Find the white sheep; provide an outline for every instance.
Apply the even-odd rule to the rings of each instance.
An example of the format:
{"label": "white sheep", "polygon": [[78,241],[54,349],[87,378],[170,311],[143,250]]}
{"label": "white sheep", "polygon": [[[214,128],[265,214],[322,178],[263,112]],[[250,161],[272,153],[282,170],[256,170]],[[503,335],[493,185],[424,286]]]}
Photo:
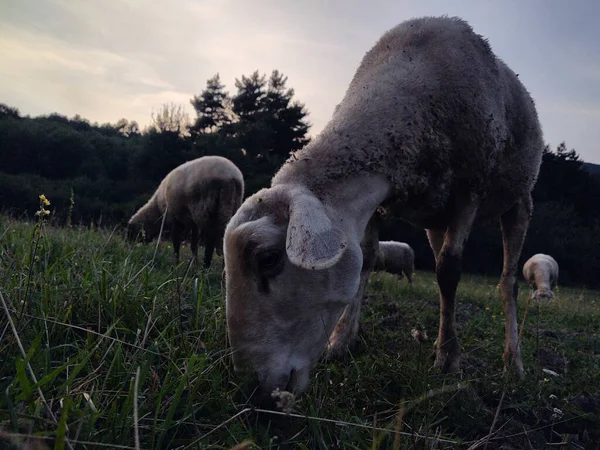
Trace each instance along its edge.
{"label": "white sheep", "polygon": [[274,389],[305,391],[313,368],[325,350],[328,356],[342,355],[357,336],[363,291],[375,261],[378,232],[374,213],[380,205],[394,215],[426,229],[435,260],[440,296],[440,319],[435,364],[445,373],[459,370],[460,345],[455,331],[455,294],[460,277],[463,248],[474,222],[500,218],[504,248],[504,266],[500,282],[506,317],[505,365],[513,363],[519,375],[524,373],[519,349],[516,307],[517,266],[532,211],[531,194],[539,172],[544,144],[534,102],[514,72],[494,55],[488,43],[460,18],[429,17],[407,20],[389,31],[366,53],[337,109],[323,131],[282,166],[268,187],[247,198],[227,226],[224,242],[226,273],[226,318],[235,370],[249,368],[258,374],[258,401]]}
{"label": "white sheep", "polygon": [[414,272],[414,252],[410,245],[406,243],[393,241],[379,241],[377,256],[374,266],[374,271],[385,271],[389,273],[398,275],[400,278],[404,274],[407,278],[408,282],[412,284],[412,276]]}
{"label": "white sheep", "polygon": [[180,247],[186,231],[191,230],[191,250],[196,262],[199,243],[205,246],[204,267],[210,267],[213,251],[222,252],[223,236],[226,224],[241,205],[244,193],[244,182],[242,173],[236,165],[226,158],[214,155],[201,157],[182,164],[167,174],[151,198],[130,218],[128,226],[128,236],[133,239],[143,226],[147,241],[159,236],[164,215],[165,225],[171,232],[176,261],[178,262]]}
{"label": "white sheep", "polygon": [[540,253],[534,255],[526,261],[523,267],[523,275],[525,279],[535,290],[532,295],[533,299],[539,298],[540,299],[545,298],[549,299],[554,296],[552,288],[556,286],[558,282],[559,269],[558,264],[552,256]]}

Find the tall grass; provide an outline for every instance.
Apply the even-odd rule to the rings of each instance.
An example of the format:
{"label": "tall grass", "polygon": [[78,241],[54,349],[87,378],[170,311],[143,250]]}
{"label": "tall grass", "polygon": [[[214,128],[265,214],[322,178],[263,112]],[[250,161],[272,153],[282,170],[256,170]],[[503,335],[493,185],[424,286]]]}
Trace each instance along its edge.
{"label": "tall grass", "polygon": [[[182,263],[176,265],[168,242],[148,246],[126,243],[121,231],[75,227],[62,229],[0,216],[0,296],[0,378],[0,447],[24,448],[34,442],[42,448],[122,448],[126,449],[227,448],[248,440],[247,448],[477,448],[488,435],[488,448],[498,448],[507,441],[520,448],[542,448],[546,443],[564,441],[576,446],[600,440],[600,294],[582,289],[560,288],[555,301],[529,310],[522,345],[528,378],[504,384],[502,371],[503,317],[499,293],[494,289],[499,279],[464,275],[458,293],[458,330],[463,348],[463,376],[441,375],[431,369],[431,354],[438,321],[437,288],[433,274],[419,272],[412,286],[387,274],[373,274],[367,291],[358,343],[343,360],[320,363],[314,372],[309,392],[299,397],[291,416],[253,409],[246,402],[249,383],[233,374],[230,366],[221,283],[222,262],[218,257],[209,271],[189,265],[187,249],[182,249]],[[430,337],[421,343],[412,339],[411,328],[424,329]],[[519,301],[521,318],[526,305],[529,288],[522,285]],[[545,371],[535,377],[536,359]],[[490,428],[498,409],[498,420],[490,436]]]}

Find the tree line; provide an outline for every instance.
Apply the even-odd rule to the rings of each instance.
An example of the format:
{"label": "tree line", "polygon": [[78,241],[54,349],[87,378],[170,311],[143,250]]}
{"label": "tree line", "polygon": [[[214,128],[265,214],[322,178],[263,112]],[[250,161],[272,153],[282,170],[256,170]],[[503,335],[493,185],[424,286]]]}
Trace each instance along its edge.
{"label": "tree line", "polygon": [[73,198],[72,221],[79,222],[101,221],[106,224],[122,223],[148,198],[161,180],[170,170],[188,160],[210,154],[218,154],[230,159],[243,170],[246,181],[246,191],[250,194],[269,184],[271,176],[285,160],[291,151],[299,149],[309,141],[307,135],[310,125],[307,121],[308,112],[304,105],[294,100],[294,90],[287,87],[287,77],[275,70],[268,77],[255,72],[235,80],[236,93],[230,96],[217,74],[208,80],[205,90],[190,100],[196,115],[192,120],[181,105],[166,104],[152,114],[152,124],[142,131],[137,123],[122,119],[114,124],[93,124],[78,115],[71,118],[55,113],[37,117],[23,117],[16,108],[0,104],[0,208],[12,210],[16,213],[36,211],[38,194],[44,193],[52,200],[55,212],[59,216],[68,210]]}
{"label": "tree line", "polygon": [[[16,217],[31,216],[38,208],[38,196],[43,193],[52,201],[52,221],[59,225],[67,223],[113,226],[119,224],[124,225],[132,213],[148,199],[164,176],[172,169],[185,161],[205,155],[221,155],[233,161],[244,173],[247,196],[268,185],[272,177],[292,151],[300,149],[309,142],[308,112],[305,105],[294,99],[295,91],[287,86],[287,77],[275,69],[269,76],[255,72],[235,80],[235,93],[229,94],[218,73],[208,80],[204,91],[190,99],[196,117],[190,117],[181,105],[167,104],[151,114],[152,124],[142,130],[136,122],[123,119],[114,124],[93,123],[77,115],[71,118],[56,113],[36,117],[22,116],[16,107],[0,104],[0,208]],[[537,252],[552,254],[561,265],[561,282],[583,284],[590,287],[600,286],[597,270],[600,265],[600,174],[591,171],[574,151],[562,143],[554,150],[545,147],[541,171],[534,192],[534,211],[521,262]],[[498,221],[476,226],[467,244],[464,267],[467,272],[498,275],[502,264],[502,246]],[[408,242],[415,249],[417,269],[432,270],[434,262],[424,231],[396,218],[384,216],[380,234],[382,240],[391,239]]]}

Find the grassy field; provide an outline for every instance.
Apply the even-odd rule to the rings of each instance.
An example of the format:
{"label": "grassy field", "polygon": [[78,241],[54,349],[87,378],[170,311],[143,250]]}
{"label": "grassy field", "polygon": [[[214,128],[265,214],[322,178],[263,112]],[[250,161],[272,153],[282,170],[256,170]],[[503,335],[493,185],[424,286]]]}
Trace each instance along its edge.
{"label": "grassy field", "polygon": [[[578,288],[558,288],[555,300],[538,308],[530,304],[521,343],[528,377],[523,381],[506,380],[502,373],[503,315],[496,277],[489,278],[464,275],[458,293],[458,330],[463,348],[463,374],[442,376],[429,368],[438,319],[437,288],[433,274],[418,271],[413,286],[388,274],[373,274],[367,292],[358,344],[343,361],[321,362],[314,372],[309,393],[299,396],[289,416],[253,410],[246,402],[247,385],[233,374],[228,355],[221,277],[222,262],[218,257],[209,273],[188,267],[189,249],[182,249],[183,262],[175,267],[169,243],[131,246],[123,240],[122,233],[82,228],[61,229],[0,217],[0,448],[228,449],[247,440],[243,448],[377,449],[484,448],[493,449],[600,448],[600,293]],[[522,284],[519,299],[519,322],[527,309],[528,287]],[[424,329],[429,337],[419,343],[410,333],[413,328]]]}

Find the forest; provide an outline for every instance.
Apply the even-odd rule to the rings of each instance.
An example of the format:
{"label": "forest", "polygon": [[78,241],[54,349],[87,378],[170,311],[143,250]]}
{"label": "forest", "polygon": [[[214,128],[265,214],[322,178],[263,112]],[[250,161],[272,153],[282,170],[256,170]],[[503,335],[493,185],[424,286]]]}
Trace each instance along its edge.
{"label": "forest", "polygon": [[[122,119],[115,123],[92,123],[79,115],[69,118],[58,113],[34,117],[24,116],[13,106],[0,104],[0,210],[16,219],[31,218],[39,206],[39,195],[43,194],[52,201],[50,223],[59,226],[92,225],[102,227],[124,226],[131,214],[149,198],[161,180],[171,169],[188,160],[206,155],[222,155],[233,161],[244,173],[247,196],[270,184],[271,178],[288,156],[308,143],[310,126],[308,108],[294,98],[295,90],[287,86],[287,77],[275,69],[269,76],[255,72],[235,80],[235,93],[227,91],[218,74],[207,80],[205,90],[189,99],[196,117],[189,117],[182,105],[166,104],[152,114],[152,124],[143,129],[134,121]],[[554,149],[546,145],[541,170],[534,192],[534,212],[521,261],[538,252],[551,254],[560,263],[560,284],[600,287],[597,269],[600,265],[600,166],[586,163],[563,142]],[[474,229],[467,244],[464,268],[469,273],[496,275],[501,271],[502,251],[498,221],[480,225]],[[424,231],[398,218],[384,217],[379,239],[406,241],[415,249],[417,270],[432,270],[434,262]]]}

